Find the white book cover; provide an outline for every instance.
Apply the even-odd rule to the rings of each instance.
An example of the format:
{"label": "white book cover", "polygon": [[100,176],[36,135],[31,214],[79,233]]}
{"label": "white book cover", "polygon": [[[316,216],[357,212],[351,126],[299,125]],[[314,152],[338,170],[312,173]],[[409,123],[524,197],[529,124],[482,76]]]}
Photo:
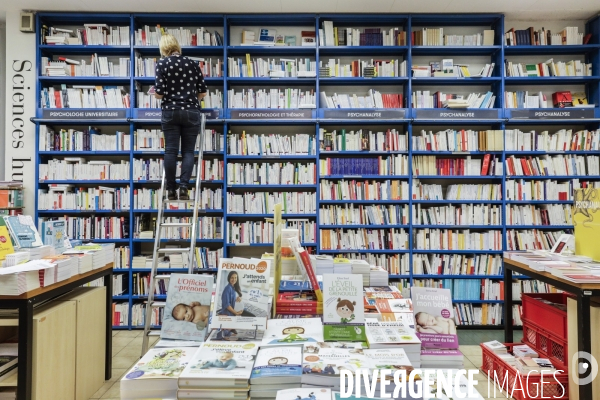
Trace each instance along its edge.
{"label": "white book cover", "polygon": [[367,318],[365,322],[366,336],[370,347],[380,344],[389,345],[395,344],[399,345],[406,344],[421,344],[421,342],[413,330],[402,322],[400,321],[380,321],[374,318]]}
{"label": "white book cover", "polygon": [[304,345],[303,358],[303,376],[302,383],[311,383],[311,375],[327,376],[332,378],[339,375],[341,370],[348,370],[353,374],[360,369],[370,369],[372,365],[364,354],[364,350],[362,349],[323,348],[312,345]]}
{"label": "white book cover", "polygon": [[324,334],[325,340],[362,341],[366,339],[364,332],[364,324],[363,279],[362,275],[358,274],[323,274],[323,314]]}
{"label": "white book cover", "polygon": [[261,346],[280,346],[294,344],[299,344],[323,342],[323,325],[320,318],[295,318],[293,319],[272,319],[268,320],[266,329]]}
{"label": "white book cover", "polygon": [[203,341],[206,336],[206,330],[209,319],[213,284],[214,280],[212,276],[207,276],[195,274],[170,274],[169,284],[161,331],[161,337],[167,339],[194,340]]}
{"label": "white book cover", "polygon": [[261,378],[275,377],[280,378],[280,383],[285,383],[284,380],[296,377],[299,383],[302,372],[301,363],[302,365],[302,346],[284,346],[261,348],[258,352],[251,377],[251,383],[255,384],[254,379],[257,379],[256,383],[260,382]]}
{"label": "white book cover", "polygon": [[332,397],[331,390],[327,388],[295,388],[291,389],[278,390],[276,400],[331,400]]}
{"label": "white book cover", "polygon": [[411,287],[411,294],[415,316],[416,332],[422,343],[422,348],[433,348],[458,349],[458,340],[455,322],[453,319],[453,310],[451,293],[449,289],[430,288],[420,287]]}
{"label": "white book cover", "polygon": [[229,259],[225,258],[219,260],[219,267],[217,277],[214,305],[210,328],[253,329],[257,327],[263,331],[266,326],[266,320],[269,315],[269,281],[271,264],[269,260],[247,259],[237,258]]}
{"label": "white book cover", "polygon": [[404,370],[408,371],[407,376],[409,375],[413,368],[411,363],[404,349],[400,348],[393,349],[364,349],[363,352],[374,368],[379,369]]}
{"label": "white book cover", "polygon": [[219,387],[224,385],[218,380],[236,380],[247,381],[250,377],[252,369],[258,349],[257,344],[250,342],[224,342],[205,342],[192,358],[180,376],[179,383],[179,387]]}

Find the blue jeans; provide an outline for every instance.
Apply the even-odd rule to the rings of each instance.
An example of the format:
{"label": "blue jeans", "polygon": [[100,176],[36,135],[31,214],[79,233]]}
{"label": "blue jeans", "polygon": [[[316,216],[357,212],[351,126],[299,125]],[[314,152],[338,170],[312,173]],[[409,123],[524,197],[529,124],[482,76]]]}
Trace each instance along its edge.
{"label": "blue jeans", "polygon": [[201,114],[199,110],[194,109],[190,110],[163,110],[162,113],[161,121],[165,139],[165,150],[164,165],[166,177],[166,186],[167,190],[176,190],[176,168],[177,158],[181,140],[182,165],[180,181],[180,186],[187,189],[189,184],[194,165],[194,153],[196,142],[200,129]]}

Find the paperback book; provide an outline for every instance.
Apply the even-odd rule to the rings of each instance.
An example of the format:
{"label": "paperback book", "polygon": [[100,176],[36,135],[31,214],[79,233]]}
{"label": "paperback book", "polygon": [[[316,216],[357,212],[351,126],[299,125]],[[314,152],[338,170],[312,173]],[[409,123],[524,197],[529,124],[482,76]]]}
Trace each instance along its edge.
{"label": "paperback book", "polygon": [[358,274],[325,274],[323,277],[323,313],[324,335],[325,341],[365,341],[366,339],[364,323],[363,280],[362,276]]}
{"label": "paperback book", "polygon": [[278,390],[276,400],[331,400],[332,397],[331,390],[327,388],[295,388],[291,389]]}
{"label": "paperback book", "polygon": [[43,243],[30,215],[20,215],[18,216],[3,216],[6,225],[12,237],[14,246],[21,248],[29,248],[42,246]]}
{"label": "paperback book", "polygon": [[270,312],[269,299],[269,282],[271,265],[270,260],[266,260],[235,258],[226,259],[219,259],[219,267],[217,277],[214,307],[210,324],[210,328],[251,329],[257,328],[262,330],[266,329],[266,320]]}
{"label": "paperback book", "polygon": [[264,335],[261,347],[270,346],[281,346],[295,344],[302,344],[323,342],[323,325],[320,318],[291,318],[289,319],[270,319],[267,323],[267,328]]}
{"label": "paperback book", "polygon": [[65,245],[65,240],[66,236],[65,232],[65,222],[64,218],[59,220],[49,221],[43,221],[41,225],[41,231],[43,244],[51,246],[55,248],[55,254],[61,254],[66,250]]}
{"label": "paperback book", "polygon": [[458,349],[458,338],[455,323],[453,317],[453,311],[451,291],[447,289],[416,287],[411,287],[411,294],[415,318],[416,333],[422,343],[422,348],[427,349],[431,348],[452,349]]}
{"label": "paperback book", "polygon": [[421,347],[421,342],[412,329],[400,321],[378,321],[377,319],[367,318],[365,321],[365,326],[367,341],[371,349],[406,347],[408,349],[414,348],[413,351],[419,351]]}
{"label": "paperback book", "polygon": [[0,226],[0,264],[5,259],[7,255],[14,253],[14,250],[10,236],[10,235],[6,226]]}
{"label": "paperback book", "polygon": [[258,352],[250,380],[251,385],[259,384],[282,383],[300,383],[302,372],[302,346],[280,346],[276,347],[261,348]]}
{"label": "paperback book", "polygon": [[161,331],[161,337],[167,339],[194,340],[203,341],[206,336],[207,327],[209,319],[211,299],[212,295],[213,277],[204,275],[192,274],[171,274],[170,277]]}

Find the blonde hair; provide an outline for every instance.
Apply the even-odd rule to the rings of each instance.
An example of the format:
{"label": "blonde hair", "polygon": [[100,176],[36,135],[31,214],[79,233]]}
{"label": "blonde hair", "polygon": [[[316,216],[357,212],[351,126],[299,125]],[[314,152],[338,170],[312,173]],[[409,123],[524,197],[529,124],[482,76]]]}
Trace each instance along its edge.
{"label": "blonde hair", "polygon": [[181,48],[176,38],[173,35],[167,34],[162,35],[160,40],[159,45],[160,52],[162,56],[167,57],[171,55],[176,52],[181,53]]}

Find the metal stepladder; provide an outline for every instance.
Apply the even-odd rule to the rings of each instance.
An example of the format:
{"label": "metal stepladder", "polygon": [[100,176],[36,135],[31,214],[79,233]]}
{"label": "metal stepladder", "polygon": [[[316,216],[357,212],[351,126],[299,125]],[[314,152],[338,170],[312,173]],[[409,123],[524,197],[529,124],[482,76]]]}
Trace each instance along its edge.
{"label": "metal stepladder", "polygon": [[[158,195],[158,208],[157,219],[152,257],[152,266],[150,274],[150,286],[148,290],[148,298],[145,311],[144,332],[141,357],[148,351],[149,336],[156,336],[160,335],[160,330],[151,330],[151,322],[152,310],[156,308],[165,307],[166,302],[162,301],[154,301],[155,291],[159,280],[169,280],[170,274],[162,275],[157,275],[158,257],[159,254],[176,254],[188,252],[189,256],[188,261],[188,273],[193,273],[195,262],[195,252],[197,233],[197,226],[199,210],[199,205],[201,197],[201,175],[203,162],[204,138],[206,115],[201,112],[201,119],[199,139],[199,151],[196,172],[195,191],[193,200],[169,200],[164,196],[165,192],[166,179],[164,167],[162,172],[161,186]],[[168,228],[171,227],[186,227],[191,229],[190,236],[190,244],[189,248],[183,248],[179,247],[173,248],[161,248],[162,236],[163,228]],[[163,222],[165,205],[171,203],[182,203],[193,204],[193,214],[191,222]],[[204,262],[200,256],[200,263]],[[197,266],[201,268],[202,264]]]}

